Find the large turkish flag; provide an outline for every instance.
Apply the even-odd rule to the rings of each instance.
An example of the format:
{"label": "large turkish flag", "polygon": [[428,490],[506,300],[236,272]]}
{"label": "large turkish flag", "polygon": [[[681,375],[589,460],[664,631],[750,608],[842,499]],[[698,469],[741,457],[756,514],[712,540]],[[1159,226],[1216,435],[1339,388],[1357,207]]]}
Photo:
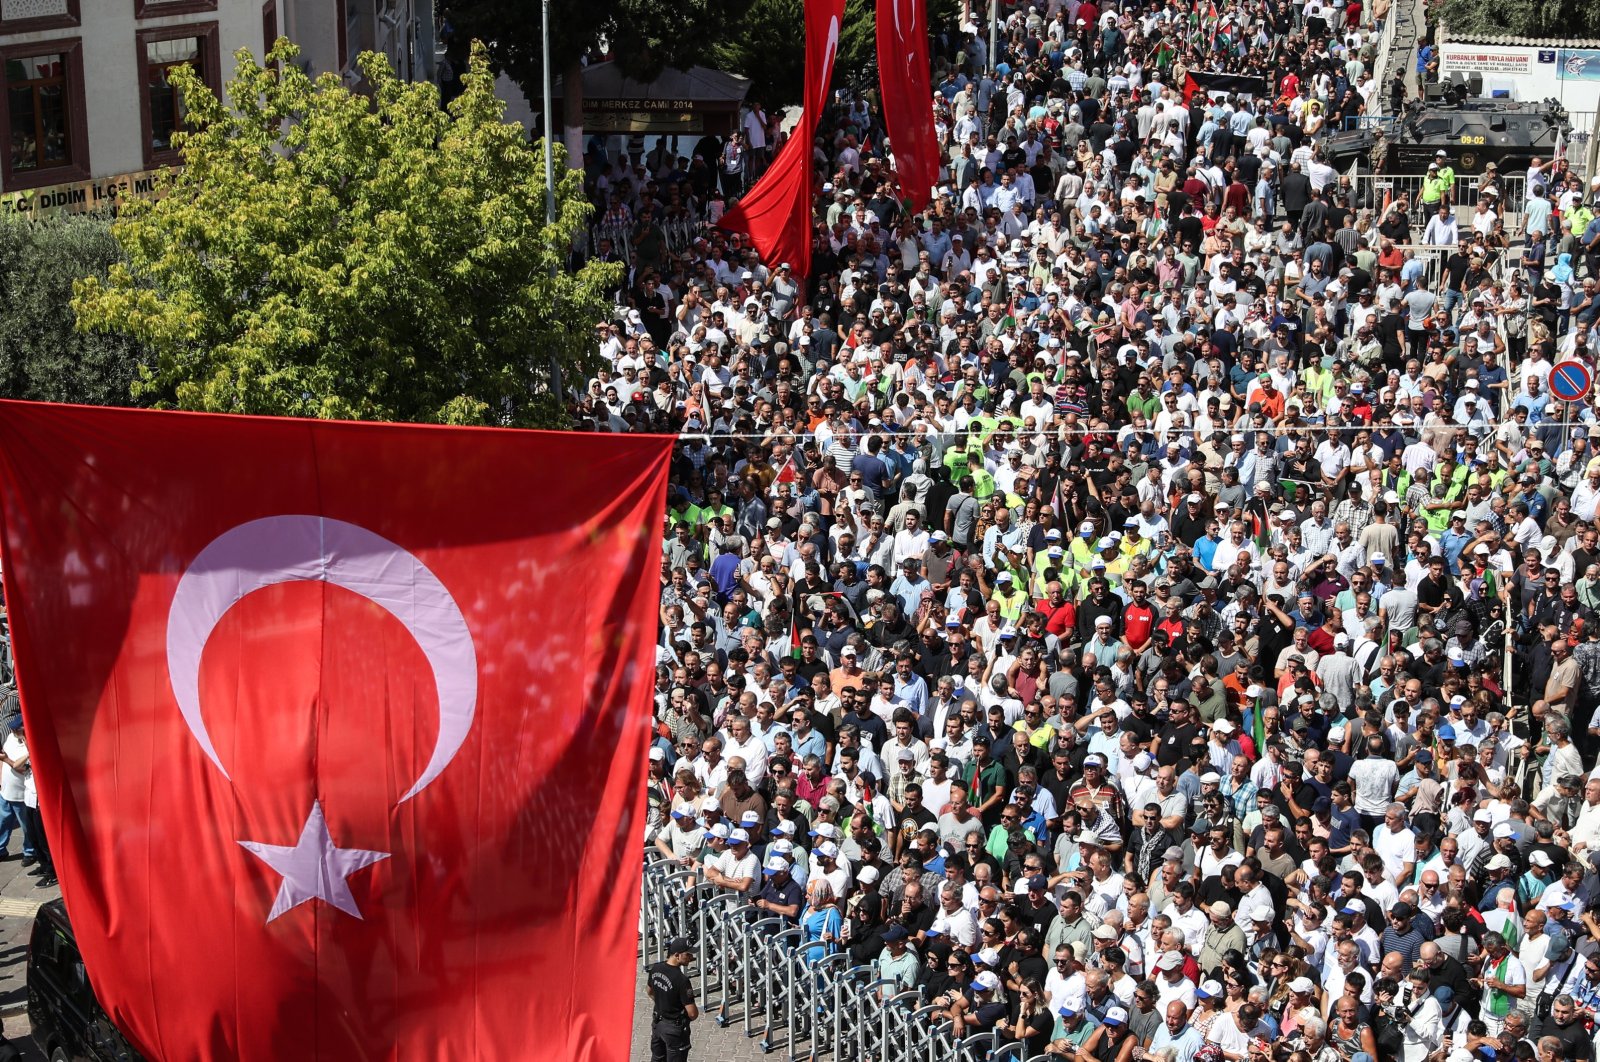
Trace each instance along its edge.
{"label": "large turkish flag", "polygon": [[93,986],[119,1027],[151,1059],[625,1060],[629,1048],[660,537],[670,440],[124,411],[3,402],[0,407],[5,579],[27,730],[47,833]]}
{"label": "large turkish flag", "polygon": [[876,7],[876,47],[884,118],[890,138],[894,165],[900,181],[902,196],[912,212],[921,212],[930,202],[940,163],[940,150],[933,118],[929,56],[930,37],[926,19],[926,0],[878,0]]}
{"label": "large turkish flag", "polygon": [[812,224],[815,194],[813,137],[827,104],[846,0],[805,0],[805,97],[801,113],[788,138],[758,182],[718,221],[719,228],[748,234],[762,259],[774,269],[787,261],[799,276],[809,275],[812,244]]}

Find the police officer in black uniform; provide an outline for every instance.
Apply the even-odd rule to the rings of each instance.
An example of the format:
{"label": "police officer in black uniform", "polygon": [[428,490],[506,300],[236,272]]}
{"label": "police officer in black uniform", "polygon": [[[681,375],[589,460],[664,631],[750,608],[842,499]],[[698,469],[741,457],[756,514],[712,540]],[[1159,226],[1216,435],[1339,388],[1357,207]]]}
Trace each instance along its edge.
{"label": "police officer in black uniform", "polygon": [[647,989],[653,1005],[651,1044],[651,1062],[687,1062],[690,1048],[690,1023],[699,1016],[690,980],[683,969],[691,959],[693,947],[687,939],[677,938],[669,942],[665,961],[654,964],[647,970]]}

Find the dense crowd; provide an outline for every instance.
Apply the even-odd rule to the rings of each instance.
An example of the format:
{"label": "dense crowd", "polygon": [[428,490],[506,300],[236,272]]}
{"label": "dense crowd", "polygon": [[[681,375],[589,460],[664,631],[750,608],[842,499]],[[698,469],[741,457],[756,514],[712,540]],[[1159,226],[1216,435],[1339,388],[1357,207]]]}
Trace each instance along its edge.
{"label": "dense crowd", "polygon": [[991,1029],[1037,1053],[1095,1061],[1287,1058],[1290,1062],[1595,1060],[1591,1030],[1600,1001],[1600,782],[1592,717],[1600,692],[1600,457],[1591,453],[1592,409],[1550,395],[1553,364],[1595,361],[1599,224],[1584,185],[1559,158],[1528,167],[1526,200],[1507,204],[1499,175],[1483,174],[1476,202],[1461,202],[1449,156],[1429,167],[1418,202],[1366,202],[1318,151],[1321,132],[1383,103],[1371,73],[1385,2],[1106,6],[1086,2],[1007,8],[998,51],[953,27],[935,42],[935,111],[946,162],[930,208],[907,213],[870,95],[841,90],[814,146],[820,187],[809,276],[716,230],[675,252],[657,231],[668,219],[714,220],[779,138],[758,108],[739,136],[682,149],[592,142],[587,175],[598,209],[629,237],[617,315],[597,330],[607,369],[586,385],[579,411],[598,430],[680,433],[664,535],[649,844],[654,855],[799,926],[810,959],[843,951],[935,1005],[958,1036]]}

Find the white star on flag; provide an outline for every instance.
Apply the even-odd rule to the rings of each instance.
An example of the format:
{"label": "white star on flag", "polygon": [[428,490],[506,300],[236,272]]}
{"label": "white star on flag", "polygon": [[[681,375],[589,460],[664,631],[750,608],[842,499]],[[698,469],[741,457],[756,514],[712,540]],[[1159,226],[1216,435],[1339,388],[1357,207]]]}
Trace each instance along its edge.
{"label": "white star on flag", "polygon": [[342,849],[333,844],[319,800],[314,802],[298,841],[292,848],[245,840],[237,842],[277,871],[283,878],[267,919],[269,923],[294,907],[313,899],[320,899],[359,919],[363,918],[348,887],[347,878],[363,868],[388,858],[388,853],[356,849]]}

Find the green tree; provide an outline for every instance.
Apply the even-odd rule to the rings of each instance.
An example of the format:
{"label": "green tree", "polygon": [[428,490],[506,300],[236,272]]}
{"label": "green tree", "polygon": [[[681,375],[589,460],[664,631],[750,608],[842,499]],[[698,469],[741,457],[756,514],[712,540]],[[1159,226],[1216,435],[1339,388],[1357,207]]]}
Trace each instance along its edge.
{"label": "green tree", "polygon": [[592,263],[569,271],[566,250],[590,213],[578,173],[559,167],[557,222],[546,225],[542,155],[516,125],[504,123],[485,52],[474,47],[462,94],[442,111],[434,85],[402,83],[382,55],[364,54],[359,61],[373,95],[354,94],[330,74],[310,81],[296,65],[297,48],[281,38],[262,67],[241,50],[226,106],[187,68],[176,74],[188,129],[179,136],[185,165],[164,177],[164,198],[130,203],[112,230],[128,259],[78,283],[73,304],[83,328],[131,335],[150,352],[135,394],[188,409],[339,418],[555,426],[565,418],[547,383],[552,359],[572,379],[596,368],[591,324],[607,315],[618,266]]}
{"label": "green tree", "polygon": [[[752,0],[550,0],[551,62],[563,85],[563,112],[560,120],[573,165],[581,165],[582,88],[582,58],[606,50],[632,78],[648,83],[669,66],[684,69],[709,59],[717,41],[737,37],[750,28],[746,16]],[[487,41],[497,68],[505,71],[537,108],[542,97],[542,6],[537,0],[457,0],[449,12],[458,39],[478,38]]]}
{"label": "green tree", "polygon": [[1574,0],[1536,0],[1523,4],[1507,4],[1492,0],[1443,0],[1436,6],[1429,4],[1429,20],[1442,20],[1451,35],[1478,35],[1517,36],[1556,40],[1600,35],[1600,8]]}
{"label": "green tree", "polygon": [[[804,21],[802,0],[754,0],[741,33],[717,42],[712,57],[719,67],[752,79],[750,97],[764,102],[771,110],[798,104],[804,96],[804,53],[803,49]],[[856,85],[877,93],[876,0],[847,0],[833,79],[834,86]],[[958,0],[928,0],[929,26],[953,26],[959,16]]]}
{"label": "green tree", "polygon": [[82,333],[75,328],[76,317],[70,306],[75,278],[91,275],[102,278],[121,255],[105,217],[81,216],[36,221],[22,216],[0,216],[0,347],[0,393],[11,398],[104,405],[129,405],[132,401],[131,389],[143,356],[140,346],[126,336]]}
{"label": "green tree", "polygon": [[762,102],[770,112],[799,102],[803,96],[804,76],[804,17],[802,0],[754,0],[745,20],[744,32],[718,42],[713,48],[711,60],[716,67],[750,79],[749,99]]}

